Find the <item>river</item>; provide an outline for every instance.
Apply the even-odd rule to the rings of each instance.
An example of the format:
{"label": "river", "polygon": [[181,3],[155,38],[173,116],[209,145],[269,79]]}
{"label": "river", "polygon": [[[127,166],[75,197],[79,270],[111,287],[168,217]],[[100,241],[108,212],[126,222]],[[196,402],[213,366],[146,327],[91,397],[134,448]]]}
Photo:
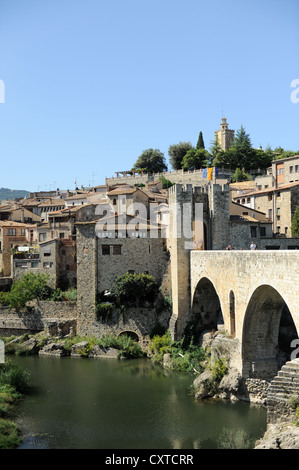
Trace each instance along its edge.
{"label": "river", "polygon": [[17,408],[18,417],[17,422],[23,434],[23,441],[19,449],[215,449],[219,447],[219,441],[224,429],[243,430],[253,439],[259,439],[264,434],[266,427],[266,408],[242,402],[219,401],[213,400],[198,401],[188,392],[195,376],[184,374],[166,373],[162,368],[153,366],[148,359],[125,360],[42,357],[35,356],[19,357],[12,359],[30,372],[31,391],[20,403]]}

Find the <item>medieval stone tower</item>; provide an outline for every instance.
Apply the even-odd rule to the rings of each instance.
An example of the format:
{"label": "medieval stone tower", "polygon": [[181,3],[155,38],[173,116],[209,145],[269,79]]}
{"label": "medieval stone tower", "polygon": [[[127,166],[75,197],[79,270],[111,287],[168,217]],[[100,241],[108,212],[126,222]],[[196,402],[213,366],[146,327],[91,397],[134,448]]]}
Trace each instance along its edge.
{"label": "medieval stone tower", "polygon": [[[173,306],[169,328],[173,339],[181,339],[185,328],[191,317],[190,292],[190,251],[194,249],[224,250],[230,242],[229,186],[211,183],[203,187],[194,187],[190,184],[184,186],[178,183],[169,189],[169,248],[171,259],[171,283]],[[203,235],[203,243],[200,248],[193,242],[202,238],[197,236],[200,229]],[[199,204],[202,208],[201,217],[196,209]]]}
{"label": "medieval stone tower", "polygon": [[216,131],[215,132],[215,141],[217,141],[220,146],[224,151],[228,150],[231,146],[234,140],[234,130],[232,130],[228,129],[228,125],[227,121],[225,117],[223,117],[220,126],[220,130]]}

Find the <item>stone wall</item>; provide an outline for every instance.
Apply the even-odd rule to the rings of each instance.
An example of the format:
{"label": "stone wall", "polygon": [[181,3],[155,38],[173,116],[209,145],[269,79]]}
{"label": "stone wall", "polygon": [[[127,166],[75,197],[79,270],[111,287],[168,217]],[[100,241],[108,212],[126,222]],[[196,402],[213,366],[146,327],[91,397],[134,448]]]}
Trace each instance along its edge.
{"label": "stone wall", "polygon": [[[158,238],[101,238],[96,236],[96,225],[91,223],[78,224],[77,237],[77,295],[78,317],[78,334],[88,336],[99,335],[116,330],[121,332],[122,326],[115,319],[112,326],[97,320],[95,308],[97,295],[109,290],[117,277],[130,271],[141,273],[147,272],[155,277],[156,281],[162,286],[165,294],[170,291],[169,284],[169,254],[165,249],[164,239]],[[149,333],[156,320],[155,313],[139,315],[138,320],[131,320],[136,323],[139,334]],[[130,318],[131,314],[127,314],[126,319]],[[150,312],[146,308],[145,312]]]}
{"label": "stone wall", "polygon": [[76,334],[77,308],[76,303],[72,302],[61,302],[35,301],[30,303],[29,308],[25,308],[19,311],[5,307],[0,307],[0,336],[4,336],[21,335],[27,332],[32,333],[43,331],[51,335],[57,335]]}
{"label": "stone wall", "polygon": [[[206,177],[203,177],[203,169],[191,171],[178,170],[160,173],[121,177],[117,178],[117,177],[106,178],[106,184],[110,186],[118,184],[127,184],[133,186],[140,183],[147,184],[148,182],[157,181],[162,176],[173,183],[180,184],[204,185],[208,182]],[[225,184],[232,176],[234,172],[233,170],[225,169],[219,169],[219,173],[216,182],[218,184]]]}

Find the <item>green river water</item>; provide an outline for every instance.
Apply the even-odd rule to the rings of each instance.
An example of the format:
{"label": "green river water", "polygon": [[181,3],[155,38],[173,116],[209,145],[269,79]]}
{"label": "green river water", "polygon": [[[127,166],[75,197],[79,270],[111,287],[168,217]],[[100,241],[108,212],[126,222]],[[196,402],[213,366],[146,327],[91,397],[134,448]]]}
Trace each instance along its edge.
{"label": "green river water", "polygon": [[266,428],[266,408],[242,402],[208,400],[198,401],[190,394],[189,388],[195,377],[191,375],[185,374],[166,373],[162,368],[153,366],[148,359],[131,360],[64,358],[29,356],[12,359],[30,372],[31,391],[17,407],[17,423],[23,432],[23,441],[19,449],[217,449],[224,429],[243,430],[254,440],[261,438]]}

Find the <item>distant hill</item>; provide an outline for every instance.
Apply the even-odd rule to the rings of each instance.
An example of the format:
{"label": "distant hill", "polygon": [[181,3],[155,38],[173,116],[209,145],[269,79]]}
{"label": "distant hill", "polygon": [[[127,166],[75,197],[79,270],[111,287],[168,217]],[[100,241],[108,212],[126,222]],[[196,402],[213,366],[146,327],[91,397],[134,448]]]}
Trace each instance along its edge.
{"label": "distant hill", "polygon": [[0,188],[0,203],[5,200],[11,200],[17,198],[24,198],[28,196],[29,196],[30,192],[25,190],[12,190],[8,188]]}

